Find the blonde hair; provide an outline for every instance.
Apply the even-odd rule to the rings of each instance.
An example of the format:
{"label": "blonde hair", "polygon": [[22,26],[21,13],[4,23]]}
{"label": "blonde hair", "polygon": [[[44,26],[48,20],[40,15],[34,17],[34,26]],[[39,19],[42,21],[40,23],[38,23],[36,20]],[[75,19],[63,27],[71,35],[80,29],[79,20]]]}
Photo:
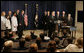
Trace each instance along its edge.
{"label": "blonde hair", "polygon": [[9,40],[5,42],[4,45],[6,47],[12,47],[13,45],[13,41]]}
{"label": "blonde hair", "polygon": [[3,52],[11,52],[11,50],[13,46],[13,41],[9,40],[4,43],[4,48]]}
{"label": "blonde hair", "polygon": [[4,15],[5,11],[2,11],[1,16],[6,16]]}
{"label": "blonde hair", "polygon": [[31,36],[30,35],[26,35],[25,38],[25,40],[29,41],[30,39],[31,41]]}
{"label": "blonde hair", "polygon": [[[38,48],[37,44],[36,43],[32,43],[30,46],[30,52],[37,52]],[[33,48],[33,49],[32,50],[32,48]]]}
{"label": "blonde hair", "polygon": [[77,45],[80,49],[83,45],[83,37],[81,37],[77,39]]}

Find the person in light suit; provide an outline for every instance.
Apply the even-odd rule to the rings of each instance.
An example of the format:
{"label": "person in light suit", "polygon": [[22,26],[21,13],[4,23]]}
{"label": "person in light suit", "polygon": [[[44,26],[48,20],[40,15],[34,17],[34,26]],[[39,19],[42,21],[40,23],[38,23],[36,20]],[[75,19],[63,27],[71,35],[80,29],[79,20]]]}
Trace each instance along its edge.
{"label": "person in light suit", "polygon": [[12,28],[13,36],[16,35],[17,27],[18,27],[18,23],[16,15],[16,13],[15,11],[11,19],[12,24]]}
{"label": "person in light suit", "polygon": [[[9,37],[9,34],[11,32],[11,22],[10,22],[10,18],[9,15],[6,16],[7,19],[6,19],[6,32],[7,32],[7,37]],[[8,39],[8,38],[7,39]]]}
{"label": "person in light suit", "polygon": [[1,33],[3,33],[2,37],[3,35],[5,38],[6,26],[6,17],[5,16],[6,14],[4,10],[1,14]]}

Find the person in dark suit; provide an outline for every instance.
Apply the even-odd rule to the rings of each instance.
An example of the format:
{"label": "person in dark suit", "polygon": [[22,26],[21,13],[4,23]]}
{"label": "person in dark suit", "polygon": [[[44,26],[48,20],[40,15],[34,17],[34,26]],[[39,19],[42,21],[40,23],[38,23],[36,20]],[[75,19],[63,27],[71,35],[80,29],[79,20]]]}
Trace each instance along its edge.
{"label": "person in dark suit", "polygon": [[[60,13],[58,10],[57,13],[56,20],[58,20],[56,21],[61,20]],[[56,29],[59,29],[57,30],[59,34],[60,30],[60,23],[57,23],[57,25]]]}
{"label": "person in dark suit", "polygon": [[56,19],[59,20],[61,19],[60,14],[60,12],[58,10],[57,13]]}
{"label": "person in dark suit", "polygon": [[61,24],[61,26],[65,26],[67,22],[67,18],[66,13],[65,11],[62,12],[61,21],[63,21]]}
{"label": "person in dark suit", "polygon": [[49,26],[49,36],[52,40],[52,34],[55,30],[55,26],[56,26],[54,22],[55,18],[56,18],[55,15],[55,11],[52,11],[52,16],[51,14],[49,21],[50,19]]}
{"label": "person in dark suit", "polygon": [[18,21],[18,25],[19,24],[20,12],[20,10],[18,10],[16,12],[16,16]]}
{"label": "person in dark suit", "polygon": [[51,18],[50,11],[46,12],[48,13],[47,18],[47,23],[48,33],[48,37],[51,37],[51,33],[52,33],[50,29],[51,29],[51,19],[50,21]]}
{"label": "person in dark suit", "polygon": [[61,20],[65,22],[66,22],[67,16],[66,17],[66,12],[64,10],[62,13]]}
{"label": "person in dark suit", "polygon": [[44,31],[48,30],[47,29],[47,11],[45,11],[44,14],[43,19]]}
{"label": "person in dark suit", "polygon": [[10,23],[11,23],[12,11],[10,10],[9,9],[8,13],[10,21]]}
{"label": "person in dark suit", "polygon": [[45,19],[46,29],[49,30],[49,23],[50,15],[50,11],[47,11],[47,15]]}
{"label": "person in dark suit", "polygon": [[21,13],[20,17],[19,15],[17,15],[18,17],[18,32],[19,40],[21,38],[23,34],[24,24],[24,10],[22,10]]}
{"label": "person in dark suit", "polygon": [[[18,21],[18,25],[19,23],[20,13],[19,12],[21,11],[17,10],[16,12],[16,16]],[[17,35],[19,32],[19,25],[17,28]]]}
{"label": "person in dark suit", "polygon": [[72,26],[73,22],[73,20],[70,13],[69,15],[68,13],[67,24],[68,26]]}

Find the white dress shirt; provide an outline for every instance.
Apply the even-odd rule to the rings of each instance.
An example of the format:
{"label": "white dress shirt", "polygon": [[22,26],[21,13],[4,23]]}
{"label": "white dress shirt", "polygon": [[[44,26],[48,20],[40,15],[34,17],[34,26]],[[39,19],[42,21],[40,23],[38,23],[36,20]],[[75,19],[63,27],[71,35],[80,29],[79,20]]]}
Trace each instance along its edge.
{"label": "white dress shirt", "polygon": [[5,16],[1,16],[1,30],[6,30],[6,17]]}

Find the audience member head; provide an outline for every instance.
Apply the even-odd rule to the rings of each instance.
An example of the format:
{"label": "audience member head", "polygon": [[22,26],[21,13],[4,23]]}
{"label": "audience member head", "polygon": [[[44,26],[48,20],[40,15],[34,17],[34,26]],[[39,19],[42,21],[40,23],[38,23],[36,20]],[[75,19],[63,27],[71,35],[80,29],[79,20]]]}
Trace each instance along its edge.
{"label": "audience member head", "polygon": [[56,42],[52,40],[52,42],[51,40],[48,44],[48,47],[47,52],[55,52],[56,50]]}
{"label": "audience member head", "polygon": [[47,11],[45,9],[44,15],[45,13],[45,17],[47,15]]}
{"label": "audience member head", "polygon": [[55,16],[55,11],[52,11],[52,16]]}
{"label": "audience member head", "polygon": [[36,42],[39,48],[40,46],[41,48],[41,43],[42,39],[39,37],[37,37]]}
{"label": "audience member head", "polygon": [[77,39],[77,44],[79,48],[82,48],[83,46],[83,37],[81,37]]}
{"label": "audience member head", "polygon": [[37,52],[38,48],[38,47],[36,43],[32,43],[30,46],[29,52]]}
{"label": "audience member head", "polygon": [[5,16],[6,15],[5,11],[2,11],[1,14],[1,16]]}
{"label": "audience member head", "polygon": [[26,41],[30,41],[31,40],[31,36],[30,35],[26,35],[25,38]]}
{"label": "audience member head", "polygon": [[70,37],[67,38],[68,44],[71,44],[73,41],[74,40]]}
{"label": "audience member head", "polygon": [[53,39],[55,40],[57,46],[58,44],[59,46],[60,40],[59,38],[58,38]]}
{"label": "audience member head", "polygon": [[13,46],[13,41],[9,40],[5,42],[4,45],[4,51],[2,52],[11,52],[11,50]]}
{"label": "audience member head", "polygon": [[22,38],[19,40],[19,44],[20,48],[23,48],[25,44],[25,40],[26,39]]}
{"label": "audience member head", "polygon": [[43,42],[44,38],[44,33],[42,33],[44,32],[40,33],[40,37],[42,40]]}

